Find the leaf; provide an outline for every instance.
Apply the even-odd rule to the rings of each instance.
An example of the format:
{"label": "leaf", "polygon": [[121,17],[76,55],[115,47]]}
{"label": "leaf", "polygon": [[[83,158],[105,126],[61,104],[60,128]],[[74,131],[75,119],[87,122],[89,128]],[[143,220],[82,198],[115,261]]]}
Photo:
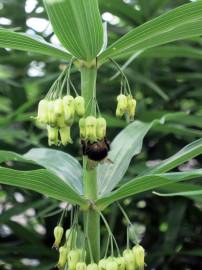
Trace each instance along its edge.
{"label": "leaf", "polygon": [[153,168],[147,171],[146,174],[152,174],[163,173],[167,172],[189,160],[201,154],[202,154],[202,139],[200,139],[193,142],[186,146],[174,155],[167,159],[163,161],[159,164]]}
{"label": "leaf", "polygon": [[38,53],[51,56],[56,58],[63,59],[70,59],[71,56],[65,51],[64,50],[53,45],[45,41],[43,38],[36,35],[29,35],[24,33],[20,33],[5,29],[1,28],[0,29],[0,47],[3,48],[9,48],[13,49]]}
{"label": "leaf", "polygon": [[149,175],[137,177],[131,180],[116,190],[105,196],[97,200],[96,204],[98,207],[102,209],[114,202],[121,199],[137,194],[167,185],[181,181],[189,180],[195,178],[202,176],[202,169],[197,169],[199,170],[192,170],[185,172],[172,173],[162,174]]}
{"label": "leaf", "polygon": [[116,136],[111,145],[111,150],[108,155],[108,159],[112,161],[112,165],[107,163],[99,165],[97,170],[98,176],[98,191],[101,196],[108,193],[117,185],[124,175],[126,171],[133,156],[139,154],[141,150],[144,137],[152,126],[152,123],[144,123],[139,121],[135,121],[129,125]]}
{"label": "leaf", "polygon": [[108,159],[112,162],[111,164],[107,163],[101,164],[98,165],[97,175],[98,187],[98,194],[101,196],[108,193],[121,181],[129,166],[131,160],[135,155],[139,154],[142,148],[143,139],[149,130],[157,125],[163,124],[172,117],[172,119],[179,116],[179,113],[176,113],[174,117],[173,114],[168,114],[164,116],[159,120],[154,120],[150,123],[144,123],[139,121],[135,121],[129,125],[117,135],[111,144],[111,149],[108,155]]}
{"label": "leaf", "polygon": [[198,36],[202,34],[202,2],[200,1],[195,2],[183,5],[145,23],[131,31],[122,37],[114,43],[105,51],[99,56],[99,61],[102,62],[106,61],[107,58],[112,57],[117,57],[121,56],[125,52],[133,54],[137,51],[150,48],[171,42],[177,40]]}
{"label": "leaf", "polygon": [[78,204],[84,206],[87,204],[85,199],[84,199],[77,193],[72,189],[58,177],[44,169],[35,170],[29,171],[20,171],[7,168],[0,167],[0,183],[10,185],[35,191],[44,195],[61,201],[65,201],[74,204]]}
{"label": "leaf", "polygon": [[98,3],[97,0],[44,0],[45,7],[52,25],[55,33],[64,47],[76,57],[85,60],[89,61],[94,59],[99,53],[102,47],[103,43],[103,30],[102,23],[98,7]]}
{"label": "leaf", "polygon": [[122,0],[112,0],[108,1],[104,0],[100,0],[99,3],[99,5],[102,11],[106,12],[110,12],[115,15],[133,24],[136,23],[140,24],[142,20],[142,16],[141,11],[138,11],[134,9],[132,5],[124,3]]}
{"label": "leaf", "polygon": [[145,58],[172,58],[181,57],[197,59],[202,59],[202,53],[200,49],[194,48],[190,46],[180,45],[166,45],[168,46],[164,46],[156,48],[152,48],[147,50],[142,53],[140,57]]}
{"label": "leaf", "polygon": [[80,194],[83,194],[82,179],[82,168],[79,162],[74,158],[70,155],[61,151],[45,148],[35,148],[37,149],[32,149],[22,157],[26,158],[24,159],[30,160],[35,162],[39,165],[42,166],[59,177],[61,179],[67,184],[73,188],[74,190]]}

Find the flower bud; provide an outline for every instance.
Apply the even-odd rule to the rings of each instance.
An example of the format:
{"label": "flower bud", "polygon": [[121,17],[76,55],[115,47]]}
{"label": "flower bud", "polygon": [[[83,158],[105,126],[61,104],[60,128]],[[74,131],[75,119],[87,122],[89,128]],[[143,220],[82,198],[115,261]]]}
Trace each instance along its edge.
{"label": "flower bud", "polygon": [[38,107],[38,112],[37,119],[40,123],[47,124],[48,122],[48,101],[44,99],[43,99],[39,102]]}
{"label": "flower bud", "polygon": [[96,133],[96,124],[97,122],[95,117],[93,116],[88,116],[86,119],[86,139],[90,141],[91,142],[95,142],[97,140]]}
{"label": "flower bud", "polygon": [[96,263],[92,263],[88,265],[87,266],[87,270],[99,270],[98,265]]}
{"label": "flower bud", "polygon": [[51,126],[56,126],[57,122],[57,120],[56,116],[54,112],[54,101],[49,101],[48,104],[48,124]]}
{"label": "flower bud", "polygon": [[144,249],[141,245],[137,244],[139,245],[134,246],[132,250],[134,255],[135,263],[135,267],[138,269],[136,270],[140,270],[144,269],[144,261],[145,253]]}
{"label": "flower bud", "polygon": [[68,269],[70,270],[74,270],[76,269],[76,265],[80,260],[80,250],[78,249],[73,249],[75,250],[71,250],[68,255]]}
{"label": "flower bud", "polygon": [[107,261],[106,266],[106,270],[118,270],[118,265],[116,261],[114,260],[109,260],[111,261]]}
{"label": "flower bud", "polygon": [[118,265],[118,270],[125,270],[125,261],[123,257],[118,257],[115,259]]}
{"label": "flower bud", "polygon": [[85,101],[83,97],[81,96],[77,96],[75,99],[75,109],[76,113],[79,117],[83,117],[85,113]]}
{"label": "flower bud", "polygon": [[99,117],[98,119],[97,117],[96,124],[96,136],[98,140],[100,140],[104,139],[104,138],[106,135],[106,130],[107,124],[105,119],[101,117]]}
{"label": "flower bud", "polygon": [[119,107],[121,111],[125,112],[127,109],[127,97],[125,95],[121,94],[117,96],[117,99],[118,103],[117,107]]}
{"label": "flower bud", "polygon": [[128,113],[130,120],[133,120],[135,115],[136,105],[136,101],[133,97],[132,99],[132,96],[128,96],[127,100],[128,98]]}
{"label": "flower bud", "polygon": [[62,226],[59,225],[54,228],[54,233],[55,241],[53,245],[54,247],[59,248],[59,246],[61,242],[63,236],[64,230]]}
{"label": "flower bud", "polygon": [[87,268],[86,263],[84,262],[78,262],[76,265],[76,270],[86,270]]}
{"label": "flower bud", "polygon": [[98,266],[99,270],[106,270],[106,267],[107,259],[102,259],[98,262]]}
{"label": "flower bud", "polygon": [[74,99],[71,95],[67,95],[63,97],[64,116],[64,120],[66,124],[71,126],[73,122],[74,118],[75,110],[75,103]]}
{"label": "flower bud", "polygon": [[60,137],[62,145],[66,146],[68,143],[72,144],[73,142],[71,138],[70,129],[70,127],[68,126],[64,126],[66,127],[63,127],[59,129]]}
{"label": "flower bud", "polygon": [[63,246],[59,248],[59,260],[57,266],[59,269],[64,267],[67,261],[67,257],[68,251],[66,247],[64,246]]}
{"label": "flower bud", "polygon": [[123,257],[125,261],[125,266],[126,270],[134,270],[135,264],[134,255],[132,250],[128,249],[126,249],[125,251],[124,249],[123,256]]}
{"label": "flower bud", "polygon": [[86,137],[86,122],[85,118],[81,118],[79,121],[80,138],[82,139],[85,139]]}
{"label": "flower bud", "polygon": [[58,145],[58,129],[57,127],[53,127],[48,125],[47,127],[48,133],[48,142],[49,146],[54,145]]}
{"label": "flower bud", "polygon": [[63,110],[64,112],[63,107],[63,100],[60,98],[59,98],[55,100],[54,103],[54,112],[57,118],[62,116],[63,114]]}

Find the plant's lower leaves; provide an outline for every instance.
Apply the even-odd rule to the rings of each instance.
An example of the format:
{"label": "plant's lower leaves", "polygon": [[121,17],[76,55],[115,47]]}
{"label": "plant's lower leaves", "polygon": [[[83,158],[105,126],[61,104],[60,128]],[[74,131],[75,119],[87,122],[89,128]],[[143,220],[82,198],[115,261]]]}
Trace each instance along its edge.
{"label": "plant's lower leaves", "polygon": [[194,190],[190,191],[186,191],[173,193],[166,193],[152,192],[156,195],[164,197],[180,196],[195,196],[202,195],[202,188],[200,189],[199,189],[192,191]]}
{"label": "plant's lower leaves", "polygon": [[111,145],[111,150],[108,155],[108,159],[111,161],[110,163],[106,162],[104,164],[100,164],[97,171],[98,175],[98,190],[100,197],[108,193],[115,188],[120,181],[121,181],[127,170],[132,158],[141,152],[143,140],[145,136],[151,128],[157,125],[161,125],[171,118],[174,119],[179,117],[178,113],[174,115],[168,114],[164,116],[159,120],[155,120],[150,123],[144,123],[139,121],[135,121],[129,125],[116,136]]}
{"label": "plant's lower leaves", "polygon": [[144,137],[150,129],[152,125],[151,123],[144,123],[139,121],[135,121],[123,130],[116,136],[111,145],[111,150],[108,155],[108,159],[112,162],[110,163],[105,163],[98,166],[98,189],[100,196],[108,193],[117,185],[124,175],[126,171],[133,156],[139,154],[141,150]]}
{"label": "plant's lower leaves", "polygon": [[3,48],[8,48],[26,51],[38,53],[62,59],[67,59],[65,60],[72,58],[70,57],[72,56],[62,49],[59,48],[45,41],[42,37],[38,36],[34,36],[23,33],[20,33],[5,29],[1,28],[0,29],[0,47]]}
{"label": "plant's lower leaves", "polygon": [[29,150],[29,152],[23,155],[18,154],[10,151],[0,151],[0,163],[8,161],[28,162],[30,163],[37,164],[45,168],[49,171],[53,173],[78,193],[83,195],[82,180],[82,168],[78,161],[70,155],[61,151],[45,148],[37,148]]}
{"label": "plant's lower leaves", "polygon": [[79,162],[74,158],[70,155],[61,151],[45,148],[35,148],[37,149],[32,149],[22,157],[26,158],[25,159],[36,162],[38,165],[42,166],[59,177],[66,183],[72,187],[76,191],[80,194],[83,194],[82,181],[82,168]]}
{"label": "plant's lower leaves", "polygon": [[30,171],[20,171],[2,167],[0,167],[0,183],[14,186],[18,187],[32,190],[47,196],[61,201],[65,201],[74,204],[78,204],[84,206],[87,204],[85,200],[68,185],[58,177],[52,173],[45,169],[36,170]]}
{"label": "plant's lower leaves", "polygon": [[101,209],[114,202],[121,199],[150,190],[156,189],[163,186],[168,185],[172,183],[188,180],[202,176],[202,169],[197,169],[199,170],[191,170],[186,172],[172,173],[163,174],[149,175],[137,177],[131,180],[116,190],[105,196],[97,200],[97,206],[101,208]]}

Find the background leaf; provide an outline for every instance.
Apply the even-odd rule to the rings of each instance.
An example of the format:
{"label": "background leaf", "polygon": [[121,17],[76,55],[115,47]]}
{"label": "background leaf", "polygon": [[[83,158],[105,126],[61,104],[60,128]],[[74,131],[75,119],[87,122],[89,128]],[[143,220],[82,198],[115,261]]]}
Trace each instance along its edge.
{"label": "background leaf", "polygon": [[65,48],[72,54],[77,58],[89,61],[93,59],[97,56],[101,49],[103,44],[103,29],[100,15],[97,0],[44,0],[45,7],[48,13],[49,18],[51,22],[55,33]]}
{"label": "background leaf", "polygon": [[58,200],[69,202],[75,204],[86,205],[86,201],[77,193],[66,184],[59,178],[53,174],[44,169],[29,171],[20,171],[7,168],[0,167],[0,183],[19,187],[29,189]]}
{"label": "background leaf", "polygon": [[199,170],[191,170],[187,172],[172,173],[141,176],[133,179],[128,182],[120,187],[118,189],[107,195],[102,198],[98,199],[97,204],[97,206],[103,208],[112,203],[115,201],[143,192],[161,187],[165,185],[168,185],[172,183],[172,182],[176,182],[188,180],[202,176],[202,169],[197,169]]}

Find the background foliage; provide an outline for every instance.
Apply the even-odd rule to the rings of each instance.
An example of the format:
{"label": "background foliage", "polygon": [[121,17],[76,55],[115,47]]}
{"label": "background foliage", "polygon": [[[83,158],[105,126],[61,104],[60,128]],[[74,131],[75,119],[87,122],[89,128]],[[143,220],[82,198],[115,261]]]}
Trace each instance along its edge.
{"label": "background foliage", "polygon": [[[171,156],[187,144],[202,136],[202,114],[201,63],[202,55],[201,50],[202,38],[193,38],[188,40],[178,42],[148,50],[139,55],[125,56],[119,61],[120,65],[128,63],[125,72],[129,79],[138,102],[137,120],[149,122],[168,113],[176,116],[169,119],[164,126],[157,125],[151,129],[145,138],[142,153],[133,159],[125,180],[138,174],[142,169],[152,165],[160,160]],[[142,242],[148,253],[146,260],[149,269],[201,269],[202,245],[202,227],[201,223],[202,213],[201,195],[189,195],[182,197],[160,197],[155,194],[148,192],[131,199],[123,200],[125,208],[132,221],[136,224],[142,238]],[[48,56],[38,55],[0,48],[0,150],[8,150],[24,154],[29,148],[47,146],[46,134],[40,128],[36,128],[31,117],[36,114],[36,106],[38,102],[46,93],[51,84],[65,64]],[[30,267],[39,270],[52,269],[57,259],[57,254],[51,249],[52,241],[52,231],[57,222],[60,210],[64,205],[35,193],[12,187],[3,186],[0,193],[0,240],[0,265],[2,269],[26,269]],[[109,0],[111,1],[100,0],[100,7],[103,15],[103,20],[108,21],[109,44],[130,30],[148,20],[190,1],[156,0],[149,1],[143,0],[135,1]],[[10,29],[16,27],[25,32],[40,34],[48,41],[56,41],[42,6],[42,1],[9,0],[0,3],[0,25]],[[98,75],[98,99],[101,109],[108,119],[109,128],[108,132],[110,141],[125,126],[125,122],[114,118],[115,98],[119,91],[120,78],[116,76],[116,71],[112,64],[102,65]],[[105,213],[121,246],[125,245],[125,235],[120,233],[124,228],[124,220],[117,208],[114,204]],[[194,168],[199,168],[201,163],[201,157],[197,157],[178,169],[184,171]],[[76,144],[60,149],[78,157],[80,156],[79,140]],[[23,165],[17,162],[7,162],[5,166],[26,170],[37,167],[32,164]],[[79,73],[74,73],[73,78],[74,84],[79,88]],[[73,137],[78,139],[78,131],[75,127],[73,131]],[[175,113],[184,112],[183,116],[177,117]],[[188,191],[194,188],[190,182]],[[105,232],[104,225],[102,231],[104,237]],[[67,218],[67,227],[70,222]]]}

